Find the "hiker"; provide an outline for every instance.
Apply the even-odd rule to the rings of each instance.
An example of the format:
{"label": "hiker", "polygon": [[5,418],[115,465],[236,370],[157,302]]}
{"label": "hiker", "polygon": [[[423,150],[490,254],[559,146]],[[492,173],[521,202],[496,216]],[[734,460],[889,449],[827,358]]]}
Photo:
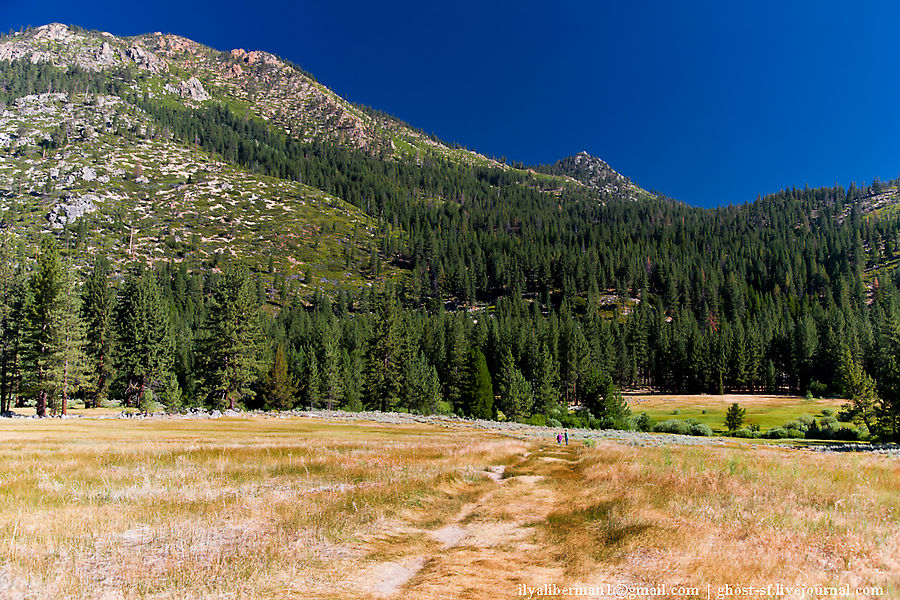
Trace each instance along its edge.
{"label": "hiker", "polygon": [[566,429],[565,434],[565,445],[569,446],[568,445],[568,433]]}
{"label": "hiker", "polygon": [[559,446],[562,442],[562,435],[563,434],[559,433],[557,435],[557,442]]}

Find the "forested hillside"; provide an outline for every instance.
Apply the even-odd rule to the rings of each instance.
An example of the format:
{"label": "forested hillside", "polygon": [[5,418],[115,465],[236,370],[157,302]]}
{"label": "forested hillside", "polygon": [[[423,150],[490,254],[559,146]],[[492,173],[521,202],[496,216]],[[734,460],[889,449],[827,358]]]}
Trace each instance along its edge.
{"label": "forested hillside", "polygon": [[[829,436],[896,438],[900,432],[900,309],[895,272],[898,226],[897,181],[862,187],[787,190],[745,205],[703,210],[646,193],[598,159],[583,154],[536,169],[514,168],[434,140],[384,115],[346,105],[300,70],[267,55],[228,54],[162,35],[127,39],[57,27],[20,33],[1,41],[0,69],[0,208],[2,353],[0,360],[3,408],[28,402],[60,411],[72,397],[96,404],[113,398],[131,406],[314,407],[397,409],[616,427],[650,426],[629,414],[617,389],[638,386],[678,392],[747,392],[837,394],[849,399],[845,427],[835,426]],[[265,81],[285,100],[275,112],[260,110],[274,101]],[[241,84],[246,70],[259,73]]]}

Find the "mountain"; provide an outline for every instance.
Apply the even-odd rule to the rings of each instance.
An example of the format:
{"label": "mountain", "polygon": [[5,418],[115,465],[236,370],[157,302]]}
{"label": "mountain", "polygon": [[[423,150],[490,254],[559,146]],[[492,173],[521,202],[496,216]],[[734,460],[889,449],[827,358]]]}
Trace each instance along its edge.
{"label": "mountain", "polygon": [[[17,346],[39,239],[56,236],[67,264],[84,271],[104,257],[114,265],[109,279],[101,262],[90,274],[115,289],[120,304],[141,265],[154,266],[140,285],[161,287],[172,322],[174,385],[161,377],[150,386],[170,403],[222,401],[204,363],[211,339],[209,311],[222,311],[225,291],[238,289],[241,306],[264,305],[268,353],[282,343],[292,375],[303,384],[302,405],[445,410],[492,417],[491,394],[473,401],[471,373],[501,392],[497,408],[509,418],[548,417],[576,426],[565,406],[574,400],[588,407],[576,423],[592,426],[630,426],[625,410],[609,403],[611,384],[679,392],[841,394],[859,399],[856,417],[884,440],[900,433],[900,376],[894,359],[900,352],[900,217],[897,180],[864,186],[787,189],[744,205],[702,209],[647,193],[599,159],[583,152],[546,166],[509,165],[442,142],[384,114],[346,102],[298,67],[263,51],[217,51],[183,38],[158,33],[126,38],[54,24],[0,38],[0,349],[2,389],[17,389]],[[867,430],[828,428],[830,438],[866,439]],[[120,377],[115,393],[134,388]],[[874,403],[869,374],[882,399]]]}
{"label": "mountain", "polygon": [[641,189],[627,178],[614,170],[602,159],[593,156],[582,150],[576,155],[564,158],[551,165],[537,167],[541,172],[568,177],[596,191],[634,200],[647,196],[647,192]]}
{"label": "mountain", "polygon": [[[173,261],[217,263],[223,256],[245,260],[261,271],[275,271],[288,277],[302,290],[313,282],[327,288],[364,285],[376,275],[399,278],[405,270],[394,249],[408,234],[399,223],[384,223],[380,196],[415,195],[422,201],[465,202],[465,189],[475,180],[497,178],[489,173],[508,173],[503,183],[487,183],[512,188],[527,186],[553,203],[567,188],[580,187],[600,200],[618,197],[634,198],[644,192],[601,162],[582,153],[544,173],[514,169],[477,153],[446,144],[383,113],[348,103],[299,67],[264,51],[219,51],[179,36],[155,33],[127,38],[55,23],[3,37],[0,41],[0,153],[0,209],[3,225],[32,244],[44,231],[56,232],[77,260],[98,250],[114,263]],[[468,183],[443,184],[460,177],[461,168]],[[349,161],[362,172],[351,177]]]}

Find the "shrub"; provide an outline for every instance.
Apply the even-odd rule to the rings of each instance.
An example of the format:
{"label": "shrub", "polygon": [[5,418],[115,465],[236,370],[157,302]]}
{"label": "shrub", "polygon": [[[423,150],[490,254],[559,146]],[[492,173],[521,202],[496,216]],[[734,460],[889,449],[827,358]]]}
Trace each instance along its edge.
{"label": "shrub", "polygon": [[831,417],[834,416],[834,410],[833,410],[829,408],[823,408],[821,412],[823,416],[827,417]]}
{"label": "shrub", "polygon": [[572,413],[567,414],[563,415],[559,418],[559,422],[565,427],[570,428],[585,428],[586,424],[584,420],[579,415]]}
{"label": "shrub", "polygon": [[555,428],[559,428],[562,427],[562,423],[557,419],[553,417],[548,417],[546,420],[546,426]]}
{"label": "shrub", "polygon": [[760,437],[759,432],[752,429],[748,427],[745,427],[728,434],[734,437],[741,438],[745,438],[754,439]]}
{"label": "shrub", "polygon": [[649,416],[646,412],[642,412],[641,414],[634,419],[634,428],[640,431],[652,431],[655,423]]}
{"label": "shrub", "polygon": [[525,421],[526,425],[527,424],[538,426],[547,426],[547,417],[542,414],[534,414]]}
{"label": "shrub", "polygon": [[655,425],[653,429],[655,432],[666,433],[670,433],[684,435],[689,435],[691,425],[685,421],[673,419],[669,419]]}
{"label": "shrub", "polygon": [[814,417],[807,415],[802,415],[795,420],[800,423],[806,428],[812,425],[815,421]]}
{"label": "shrub", "polygon": [[700,423],[690,424],[690,435],[697,436],[712,436],[713,432],[710,426],[706,424]]}
{"label": "shrub", "polygon": [[798,430],[781,427],[773,427],[765,433],[765,437],[769,439],[786,439],[801,438],[805,437],[803,432]]}
{"label": "shrub", "polygon": [[819,420],[821,426],[829,426],[837,423],[837,419],[835,417],[831,416],[826,416],[822,418]]}
{"label": "shrub", "polygon": [[810,425],[802,423],[799,419],[797,419],[784,423],[782,427],[785,429],[791,429],[806,432],[808,429]]}
{"label": "shrub", "polygon": [[590,438],[584,438],[583,441],[584,446],[589,447],[593,447],[596,445],[596,441],[594,439]]}
{"label": "shrub", "polygon": [[829,387],[825,384],[818,381],[814,381],[809,384],[808,390],[810,394],[815,397],[819,398],[823,398],[829,396]]}

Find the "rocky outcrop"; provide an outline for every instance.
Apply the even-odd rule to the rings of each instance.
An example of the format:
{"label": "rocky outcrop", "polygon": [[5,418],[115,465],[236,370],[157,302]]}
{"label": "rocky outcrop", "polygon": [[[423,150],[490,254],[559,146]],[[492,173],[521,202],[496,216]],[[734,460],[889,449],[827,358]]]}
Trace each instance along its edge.
{"label": "rocky outcrop", "polygon": [[96,211],[98,208],[95,203],[99,201],[99,197],[94,194],[84,194],[86,195],[75,197],[75,196],[67,198],[65,202],[55,205],[51,210],[47,217],[50,227],[54,229],[62,229],[65,225],[73,223],[79,218],[85,215]]}
{"label": "rocky outcrop", "polygon": [[98,63],[104,66],[113,66],[118,62],[118,58],[114,50],[110,44],[106,42],[103,42],[100,49],[97,54],[96,58]]}
{"label": "rocky outcrop", "polygon": [[186,81],[182,81],[177,87],[167,83],[164,89],[170,93],[177,94],[183,98],[201,102],[210,99],[210,96],[198,79],[192,77]]}
{"label": "rocky outcrop", "polygon": [[138,46],[133,46],[125,52],[126,57],[133,61],[139,67],[145,69],[153,73],[158,73],[167,70],[167,64],[161,59],[154,54]]}
{"label": "rocky outcrop", "polygon": [[617,172],[601,159],[582,151],[575,155],[562,159],[550,167],[549,172],[554,174],[568,176],[597,191],[627,196],[635,200],[640,189],[627,178]]}
{"label": "rocky outcrop", "polygon": [[75,35],[70,31],[68,26],[60,23],[53,23],[43,26],[37,27],[34,34],[34,38],[38,40],[43,40],[67,43],[75,38]]}

